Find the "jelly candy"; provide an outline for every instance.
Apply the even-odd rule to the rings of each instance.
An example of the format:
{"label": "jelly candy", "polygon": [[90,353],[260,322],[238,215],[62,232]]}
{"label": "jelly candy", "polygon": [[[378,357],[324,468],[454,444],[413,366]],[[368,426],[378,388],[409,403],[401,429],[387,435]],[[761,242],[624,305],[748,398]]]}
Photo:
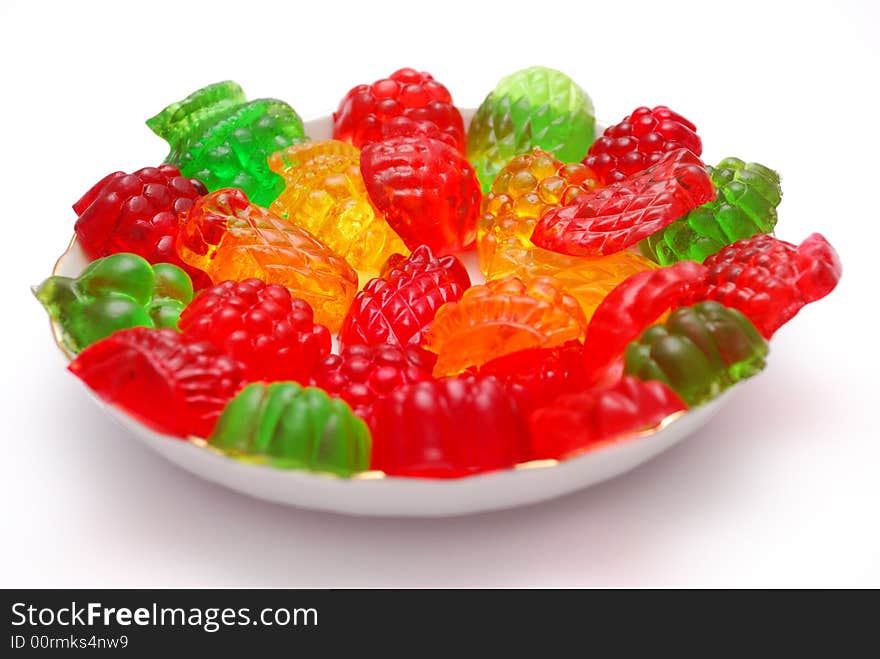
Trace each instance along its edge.
{"label": "jelly candy", "polygon": [[296,145],[275,153],[269,159],[269,167],[284,178],[286,187],[270,207],[270,211],[305,229],[343,257],[355,270],[374,276],[382,264],[393,253],[409,252],[400,238],[373,206],[366,191],[360,171],[360,150],[344,142],[329,140]]}
{"label": "jelly candy", "polygon": [[256,204],[267,207],[284,188],[283,180],[269,169],[266,161],[269,154],[306,139],[301,119],[287,103],[273,99],[261,99],[247,102],[241,89],[235,82],[225,81],[199,89],[182,101],[174,103],[146,122],[150,129],[169,143],[171,151],[166,161],[179,167],[185,176],[198,178],[211,191],[226,187],[238,187]]}
{"label": "jelly candy", "polygon": [[431,379],[431,370],[433,366],[433,355],[418,348],[405,348],[384,344],[374,346],[358,345],[348,345],[338,354],[329,355],[318,365],[313,378],[312,384],[346,401],[357,415],[372,426],[375,403],[399,385]]}
{"label": "jelly candy", "polygon": [[645,380],[657,380],[666,383],[690,406],[697,405],[714,397],[734,383],[752,376],[763,369],[769,347],[754,326],[742,313],[713,301],[705,301],[673,311],[665,323],[648,328],[638,340],[628,345],[625,354],[625,372]]}
{"label": "jelly candy", "polygon": [[419,72],[409,68],[403,68],[370,85],[362,84],[351,89],[342,101],[333,116],[333,138],[353,143],[358,147],[393,136],[412,135],[415,122],[421,125],[421,135],[429,135],[447,142],[464,153],[465,133],[462,116],[454,105],[447,89],[426,72]]}
{"label": "jelly candy", "polygon": [[585,366],[592,382],[599,380],[614,359],[621,355],[628,343],[634,340],[664,313],[679,306],[681,300],[691,288],[702,290],[706,270],[704,266],[691,261],[682,261],[672,266],[639,273],[629,277],[613,289],[598,306],[590,321],[585,338]]}
{"label": "jelly candy", "polygon": [[583,337],[587,322],[583,312],[575,299],[562,291],[561,285],[549,277],[539,277],[524,281],[514,277],[507,277],[469,288],[458,302],[451,302],[440,308],[424,338],[423,347],[437,354],[438,359],[434,369],[435,376],[456,374],[472,366],[479,366],[499,356],[532,348],[551,347]]}
{"label": "jelly candy", "polygon": [[735,158],[726,158],[715,168],[706,167],[716,190],[716,200],[700,206],[656,233],[642,240],[639,245],[643,254],[663,265],[686,259],[702,262],[706,257],[717,252],[724,246],[759,233],[771,233],[777,222],[777,209],[782,195],[779,174],[757,163],[747,163]]}
{"label": "jelly candy", "polygon": [[532,242],[539,247],[576,256],[594,256],[605,255],[619,251],[660,230],[694,208],[715,198],[714,188],[701,161],[687,149],[681,149],[667,153],[652,166],[623,180],[578,197],[566,206],[549,210],[538,222],[532,236]]}
{"label": "jelly candy", "polygon": [[171,165],[157,167],[147,167],[130,174],[115,172],[103,178],[90,189],[73,207],[78,216],[75,226],[77,241],[89,257],[93,259],[120,252],[131,252],[141,256],[151,263],[170,263],[185,268],[198,289],[210,282],[203,273],[181,262],[174,247],[180,217],[206,190],[199,180],[183,178],[177,168]]}
{"label": "jelly candy", "polygon": [[413,383],[398,387],[378,403],[373,434],[372,468],[390,475],[429,478],[454,478],[492,470],[507,468],[530,459],[530,441],[525,419],[514,398],[508,395],[504,385],[493,377],[461,376]]}
{"label": "jelly candy", "polygon": [[426,245],[415,249],[410,257],[402,261],[393,260],[394,265],[379,278],[370,280],[362,291],[358,292],[344,320],[339,339],[343,345],[364,344],[373,345],[382,343],[400,346],[418,346],[438,310],[446,302],[458,300],[470,283],[466,270],[457,258],[451,255],[437,259]]}
{"label": "jelly candy", "polygon": [[580,341],[571,341],[553,348],[538,348],[525,350],[501,356],[486,363],[474,370],[477,374],[485,376],[491,375],[499,379],[516,399],[522,411],[527,412],[548,404],[559,396],[586,388],[587,384],[583,358],[583,346]]}
{"label": "jelly candy", "polygon": [[477,110],[468,131],[467,142],[467,154],[476,171],[484,192],[488,191],[497,174],[511,158],[537,147],[550,152],[565,163],[583,159],[594,137],[595,123],[592,102],[585,92],[563,73],[552,69],[536,66],[516,72],[502,79]]}
{"label": "jelly candy", "polygon": [[599,174],[600,180],[606,184],[621,181],[657,162],[668,152],[683,148],[687,149],[697,156],[702,155],[702,144],[693,123],[663,105],[652,109],[640,107],[618,124],[611,126],[591,145],[584,163]]}
{"label": "jelly candy", "polygon": [[120,329],[138,326],[177,328],[178,317],[193,295],[192,283],[184,271],[172,264],[157,264],[153,266],[136,254],[122,252],[98,259],[89,264],[80,276],[75,279],[61,276],[51,276],[33,291],[36,296],[60,327],[64,343],[71,351],[76,352]]}
{"label": "jelly candy", "polygon": [[473,242],[481,195],[479,185],[473,170],[462,154],[448,144],[437,140],[408,137],[398,137],[366,145],[361,152],[361,171],[371,200],[410,249],[426,243],[438,256],[462,250]]}
{"label": "jelly candy", "polygon": [[549,405],[531,413],[529,420],[536,459],[564,459],[611,441],[615,441],[642,431],[652,430],[671,416],[685,410],[686,406],[676,393],[661,381],[644,381],[632,376],[625,376],[609,387],[598,387],[559,397]]}
{"label": "jelly candy", "polygon": [[243,384],[243,373],[240,365],[211,344],[194,340],[173,330],[137,327],[118,331],[86,348],[68,368],[106,402],[117,406],[159,432],[184,437],[192,435],[202,437],[208,436],[226,404]]}
{"label": "jelly candy", "polygon": [[224,189],[210,193],[199,200],[183,219],[177,242],[178,253],[184,261],[205,271],[216,282],[254,278],[270,283],[278,283],[289,289],[292,296],[305,300],[314,309],[315,321],[336,332],[357,290],[358,281],[357,274],[344,260],[305,230],[275,215],[263,208],[249,203],[244,193],[236,189]]}
{"label": "jelly candy", "polygon": [[705,285],[701,288],[692,288],[682,300],[683,304],[710,298],[744,313],[765,337],[769,338],[806,304],[824,297],[834,289],[841,276],[842,268],[836,251],[821,234],[813,234],[797,246],[768,235],[760,234],[726,247],[706,259]]}
{"label": "jelly candy", "polygon": [[242,364],[250,381],[261,380],[271,381],[288,380],[307,382],[313,373],[319,361],[330,353],[332,337],[325,326],[313,323],[313,311],[306,301],[291,297],[290,292],[280,284],[269,284],[257,279],[249,279],[239,282],[225,281],[201,292],[180,316],[180,330],[192,338],[212,343]]}
{"label": "jelly candy", "polygon": [[227,405],[208,440],[209,445],[233,456],[267,463],[275,467],[331,473],[345,477],[368,469],[370,457],[370,433],[364,422],[354,415],[346,403],[328,396],[326,392],[310,387],[304,388],[294,382],[280,382],[271,384],[254,383],[247,386]]}

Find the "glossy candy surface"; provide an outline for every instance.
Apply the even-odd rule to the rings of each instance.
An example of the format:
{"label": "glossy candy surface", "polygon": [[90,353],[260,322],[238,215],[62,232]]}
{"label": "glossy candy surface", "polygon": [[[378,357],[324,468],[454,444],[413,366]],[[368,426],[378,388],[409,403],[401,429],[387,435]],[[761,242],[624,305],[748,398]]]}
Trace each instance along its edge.
{"label": "glossy candy surface", "polygon": [[459,300],[471,282],[462,263],[455,256],[435,257],[428,246],[420,246],[406,259],[391,257],[381,277],[370,280],[362,291],[358,292],[344,320],[340,335],[342,345],[370,344],[387,344],[401,346],[418,346],[440,307],[447,302]]}
{"label": "glossy candy surface", "polygon": [[315,371],[312,384],[346,401],[357,415],[372,426],[375,404],[399,385],[430,379],[434,360],[431,354],[417,348],[405,348],[384,344],[369,346],[356,344],[345,347],[339,354],[329,355],[322,360]]}
{"label": "glossy candy surface", "polygon": [[716,199],[696,208],[658,232],[641,241],[639,245],[642,253],[664,266],[686,258],[700,262],[726,245],[759,233],[771,233],[777,222],[777,207],[781,201],[782,194],[779,175],[763,165],[745,162],[735,158],[725,158],[714,168],[707,168],[716,192]]}
{"label": "glossy candy surface", "polygon": [[375,276],[381,266],[392,253],[409,253],[403,242],[372,204],[366,191],[360,171],[360,150],[349,144],[333,140],[310,142],[289,147],[270,156],[269,167],[285,179],[285,188],[270,207],[270,211],[305,229],[344,258],[352,267],[368,276]]}
{"label": "glossy candy surface", "polygon": [[656,380],[666,383],[690,406],[698,405],[714,397],[735,383],[756,374],[764,368],[768,347],[767,343],[752,324],[742,313],[713,301],[706,301],[675,310],[664,323],[649,327],[638,340],[627,346],[625,356],[625,372],[645,380]]}
{"label": "glossy candy surface", "polygon": [[287,103],[274,99],[260,99],[247,102],[241,87],[232,81],[213,84],[198,90],[183,100],[172,104],[146,122],[150,129],[168,142],[171,150],[166,162],[179,166],[185,176],[198,178],[211,191],[230,186],[242,189],[255,204],[268,206],[284,187],[283,180],[269,169],[266,161],[270,154],[306,139],[300,117]]}
{"label": "glossy candy surface", "polygon": [[342,101],[333,116],[333,137],[362,147],[368,143],[403,135],[433,136],[449,143],[460,151],[464,153],[465,133],[462,116],[452,102],[451,96],[447,89],[427,72],[419,72],[410,68],[403,68],[370,85],[362,84],[351,89]]}
{"label": "glossy candy surface", "polygon": [[599,256],[617,252],[660,230],[694,208],[715,198],[714,188],[701,161],[688,150],[679,149],[668,153],[648,168],[627,178],[578,197],[566,206],[549,210],[538,222],[532,236],[532,242],[539,247],[576,256]]}
{"label": "glossy candy surface", "polygon": [[467,154],[477,173],[484,192],[488,191],[498,173],[513,157],[531,151],[535,146],[548,151],[564,162],[574,162],[583,158],[594,137],[595,123],[592,103],[588,95],[565,74],[545,67],[530,67],[516,72],[502,79],[477,110],[468,131]]}
{"label": "glossy candy surface", "polygon": [[120,329],[138,326],[176,329],[180,313],[193,297],[193,288],[189,276],[178,267],[170,264],[151,265],[139,255],[124,252],[94,260],[77,279],[54,275],[34,289],[34,293],[50,315],[61,327],[64,343],[74,353]]}
{"label": "glossy candy surface", "polygon": [[234,189],[224,189],[207,194],[188,212],[182,224],[177,244],[178,253],[184,261],[207,272],[214,282],[255,278],[285,286],[293,296],[305,300],[313,308],[316,322],[326,326],[332,332],[338,329],[357,289],[358,279],[356,272],[337,254],[305,230],[249,202],[242,191]]}
{"label": "glossy candy surface", "polygon": [[254,383],[246,387],[227,405],[208,441],[211,446],[236,457],[265,461],[276,467],[289,468],[332,473],[344,477],[368,469],[370,457],[370,435],[366,426],[343,401],[328,396],[326,392],[312,387],[304,388],[294,382],[279,382],[271,384]]}
{"label": "glossy candy surface", "polygon": [[668,152],[683,148],[687,149],[697,156],[702,155],[702,144],[693,123],[663,105],[652,109],[640,107],[618,124],[611,126],[591,145],[584,163],[596,172],[603,183],[618,182],[656,163]]}
{"label": "glossy candy surface", "polygon": [[174,165],[162,165],[158,167],[147,167],[130,174],[115,172],[103,178],[90,189],[73,207],[78,217],[75,226],[77,240],[89,257],[93,259],[121,252],[130,252],[139,255],[151,263],[170,263],[183,267],[191,276],[199,289],[209,282],[203,273],[181,262],[175,250],[179,219],[206,190],[199,180],[185,178]]}
{"label": "glossy candy surface", "polygon": [[710,298],[745,314],[765,337],[769,338],[804,306],[827,295],[835,288],[841,276],[842,268],[837,252],[821,234],[813,234],[797,246],[769,235],[759,234],[726,247],[703,262],[707,269],[704,287],[692,288],[682,300],[683,304]]}
{"label": "glossy candy surface", "polygon": [[245,366],[247,380],[253,381],[262,380],[271,381],[290,380],[305,383],[311,377],[319,361],[330,353],[331,339],[329,331],[322,325],[314,323],[312,309],[303,299],[291,298],[290,292],[279,284],[269,284],[257,279],[248,279],[240,282],[226,281],[202,291],[182,313],[179,325],[182,332],[195,339],[212,343]]}
{"label": "glossy candy surface", "polygon": [[539,459],[564,459],[603,443],[646,430],[652,429],[675,413],[684,411],[686,406],[676,393],[662,382],[642,380],[632,376],[625,376],[611,386],[592,388],[559,397],[547,406],[535,411],[529,418],[535,457]]}
{"label": "glossy candy surface", "polygon": [[472,366],[479,366],[499,356],[532,348],[550,348],[582,337],[586,328],[586,319],[576,300],[564,292],[560,284],[550,277],[539,277],[523,281],[515,277],[507,277],[469,288],[458,302],[447,303],[437,313],[422,345],[439,356],[433,372],[435,376],[456,374]]}
{"label": "glossy candy surface", "polygon": [[507,468],[530,459],[531,451],[526,421],[514,398],[509,396],[503,384],[493,377],[459,376],[404,385],[394,390],[377,405],[373,439],[372,468],[390,475],[429,478],[454,478],[491,470]]}
{"label": "glossy candy surface", "polygon": [[138,327],[122,330],[89,346],[70,364],[69,369],[106,402],[116,405],[157,431],[181,437],[192,435],[205,438],[210,434],[223,408],[243,384],[244,375],[240,365],[211,344],[193,340],[173,330]]}
{"label": "glossy candy surface", "polygon": [[424,243],[439,255],[460,251],[474,241],[481,196],[479,183],[471,166],[461,153],[448,144],[438,140],[412,137],[397,137],[366,145],[361,152],[361,170],[370,199],[410,250]]}

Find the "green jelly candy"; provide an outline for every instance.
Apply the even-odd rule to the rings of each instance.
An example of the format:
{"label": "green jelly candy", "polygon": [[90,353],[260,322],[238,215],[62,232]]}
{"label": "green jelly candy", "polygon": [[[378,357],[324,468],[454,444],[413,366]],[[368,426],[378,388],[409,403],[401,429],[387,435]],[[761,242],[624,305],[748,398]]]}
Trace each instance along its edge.
{"label": "green jelly candy", "polygon": [[197,178],[211,191],[226,187],[241,188],[253,203],[267,207],[284,188],[284,179],[269,169],[267,159],[274,152],[307,140],[301,119],[287,103],[273,99],[260,99],[248,102],[239,86],[232,81],[210,85],[195,92],[182,101],[172,104],[146,122],[149,128],[169,143],[171,150],[166,162],[177,165],[184,176]]}
{"label": "green jelly candy", "polygon": [[129,253],[118,253],[93,261],[77,279],[54,275],[33,290],[35,295],[61,329],[64,342],[71,351],[77,352],[121,329],[140,326],[176,328],[180,313],[193,297],[192,281],[183,270],[172,264],[158,264],[152,266],[140,256]]}
{"label": "green jelly candy", "polygon": [[679,308],[670,315],[665,323],[652,326],[645,331],[638,340],[628,344],[625,354],[625,372],[647,381],[656,380],[666,383],[690,406],[697,405],[713,398],[730,386],[761,371],[764,367],[769,345],[753,325],[742,313],[713,301],[704,301],[689,307]]}
{"label": "green jelly candy", "polygon": [[594,140],[595,124],[593,105],[589,96],[566,75],[558,71],[544,67],[530,67],[503,78],[478,109],[470,125],[467,138],[467,155],[477,174],[484,193],[488,192],[499,171],[515,156],[528,152],[537,147],[550,152],[558,159],[567,163],[581,160]]}
{"label": "green jelly candy", "polygon": [[683,260],[693,260],[701,262],[727,245],[760,233],[771,233],[777,222],[777,207],[781,201],[782,193],[779,174],[759,163],[746,163],[736,158],[725,158],[714,168],[709,168],[710,177],[715,187],[717,198],[697,208],[640,243],[641,253],[663,266]]}
{"label": "green jelly candy", "polygon": [[365,423],[340,399],[332,398],[323,390],[311,387],[304,388],[294,382],[280,382],[271,384],[257,383],[249,385],[228,403],[208,441],[210,445],[231,455],[265,460],[274,466],[332,473],[346,477],[369,468],[371,444],[370,433]]}

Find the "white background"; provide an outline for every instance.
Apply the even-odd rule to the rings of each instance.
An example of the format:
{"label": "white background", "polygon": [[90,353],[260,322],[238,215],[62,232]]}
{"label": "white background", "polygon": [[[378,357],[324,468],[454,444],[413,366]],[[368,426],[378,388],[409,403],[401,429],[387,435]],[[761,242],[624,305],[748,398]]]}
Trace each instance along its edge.
{"label": "white background", "polygon": [[[0,545],[0,585],[191,586],[880,586],[880,397],[878,393],[878,153],[878,12],[876,3],[665,2],[440,3],[343,3],[245,2],[44,3],[0,2],[2,253],[0,476],[3,530]],[[258,502],[205,483],[165,463],[114,425],[88,399],[51,341],[44,313],[27,289],[47,276],[72,233],[73,202],[104,173],[158,163],[166,146],[143,125],[144,119],[203,84],[229,78],[241,83],[249,95],[285,98],[305,117],[333,109],[347,89],[407,65],[432,71],[462,106],[476,106],[502,75],[538,62],[567,71],[592,95],[600,119],[616,122],[637,105],[668,104],[697,123],[709,163],[731,154],[781,170],[785,189],[777,235],[797,242],[816,230],[836,244],[844,264],[844,279],[833,295],[805,310],[774,338],[767,372],[747,384],[700,434],[624,478],[549,503],[495,514],[431,521],[358,519],[303,511]]]}

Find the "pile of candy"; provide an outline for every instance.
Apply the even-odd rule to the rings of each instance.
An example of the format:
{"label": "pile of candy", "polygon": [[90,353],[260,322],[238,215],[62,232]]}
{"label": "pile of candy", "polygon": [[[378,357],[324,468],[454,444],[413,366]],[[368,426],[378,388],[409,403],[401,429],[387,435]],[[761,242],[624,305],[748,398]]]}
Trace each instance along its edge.
{"label": "pile of candy", "polygon": [[[130,173],[114,172],[97,183],[75,204],[77,241],[92,262],[78,278],[51,277],[35,290],[74,354],[70,369],[100,396],[162,433],[206,440],[207,446],[242,459],[345,476],[371,469],[402,476],[453,478],[538,460],[562,459],[651,429],[763,369],[770,336],[805,305],[830,293],[842,275],[836,251],[817,233],[796,246],[773,237],[781,195],[779,176],[767,167],[730,157],[711,168],[700,161],[702,145],[694,124],[666,107],[639,108],[596,139],[592,101],[570,78],[557,71],[535,66],[504,78],[480,106],[468,130],[447,89],[426,73],[405,69],[347,93],[334,116],[334,140],[309,141],[297,112],[281,100],[247,100],[239,85],[228,81],[202,88],[146,122],[172,148],[164,164]],[[475,246],[486,283],[474,286],[458,254]]]}

